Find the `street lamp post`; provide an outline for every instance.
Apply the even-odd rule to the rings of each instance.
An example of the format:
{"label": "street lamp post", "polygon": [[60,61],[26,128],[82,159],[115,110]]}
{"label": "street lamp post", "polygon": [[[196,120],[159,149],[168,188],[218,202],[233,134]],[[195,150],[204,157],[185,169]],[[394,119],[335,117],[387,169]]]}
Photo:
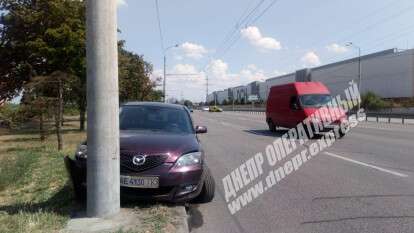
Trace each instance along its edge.
{"label": "street lamp post", "polygon": [[[355,45],[353,42],[350,42],[346,44],[346,46],[351,47],[353,47],[357,49],[358,51],[358,89],[360,93],[362,93],[361,86],[362,76],[362,72],[361,49],[360,47]],[[358,105],[358,109],[360,109],[361,100],[360,102],[359,100]]]}
{"label": "street lamp post", "polygon": [[173,48],[179,47],[179,44],[177,44],[166,48],[165,50],[164,48],[163,55],[163,63],[164,61],[163,70],[164,77],[163,80],[163,101],[165,102],[167,101],[166,94],[166,76],[167,78],[166,71],[166,64],[167,60],[166,55],[167,51]]}

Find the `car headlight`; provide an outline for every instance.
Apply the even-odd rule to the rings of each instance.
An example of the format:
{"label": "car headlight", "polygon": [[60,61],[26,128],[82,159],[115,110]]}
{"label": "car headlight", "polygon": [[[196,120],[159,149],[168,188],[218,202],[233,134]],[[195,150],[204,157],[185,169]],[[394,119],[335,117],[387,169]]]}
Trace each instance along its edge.
{"label": "car headlight", "polygon": [[176,167],[181,167],[193,165],[201,164],[201,159],[202,153],[200,152],[193,152],[191,153],[185,154],[180,157],[176,162]]}
{"label": "car headlight", "polygon": [[87,157],[87,145],[83,144],[80,144],[77,148],[76,153],[75,151],[75,156],[82,159],[86,159]]}

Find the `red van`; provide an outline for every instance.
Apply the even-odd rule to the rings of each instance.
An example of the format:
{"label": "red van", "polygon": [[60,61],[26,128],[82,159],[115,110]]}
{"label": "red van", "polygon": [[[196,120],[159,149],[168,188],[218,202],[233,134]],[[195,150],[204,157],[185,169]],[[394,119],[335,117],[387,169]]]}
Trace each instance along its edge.
{"label": "red van", "polygon": [[[304,121],[308,117],[315,113],[318,109],[326,105],[331,102],[332,98],[328,89],[322,82],[295,82],[287,84],[271,87],[267,102],[266,113],[266,120],[270,131],[276,131],[276,127],[294,128],[298,124]],[[330,126],[345,124],[347,120],[346,115],[342,108],[338,107],[330,106],[328,111],[337,111],[337,114],[330,114],[333,124]],[[322,114],[317,114],[319,115],[315,118],[319,120],[324,120]],[[340,132],[342,137],[346,132]]]}

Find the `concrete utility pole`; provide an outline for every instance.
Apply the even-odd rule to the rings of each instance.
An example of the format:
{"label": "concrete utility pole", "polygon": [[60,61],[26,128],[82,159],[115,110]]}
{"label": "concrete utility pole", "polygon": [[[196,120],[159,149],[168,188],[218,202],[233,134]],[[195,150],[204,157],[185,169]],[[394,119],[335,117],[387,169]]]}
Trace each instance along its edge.
{"label": "concrete utility pole", "polygon": [[164,97],[163,101],[166,102],[167,102],[166,89],[166,80],[167,76],[166,71],[166,65],[167,61],[166,54],[169,49],[176,48],[180,46],[181,45],[177,44],[166,48],[163,52],[163,72],[164,76],[163,81],[163,93]]}
{"label": "concrete utility pole", "polygon": [[164,52],[163,61],[163,102],[165,103],[167,102],[166,93],[166,76],[167,78],[166,73],[166,56]]}
{"label": "concrete utility pole", "polygon": [[87,176],[87,215],[90,217],[105,217],[116,215],[120,210],[120,174],[119,151],[119,106],[118,73],[117,38],[117,1],[113,0],[87,0],[87,90],[88,112],[87,137],[88,141]]}
{"label": "concrete utility pole", "polygon": [[[347,46],[356,48],[358,51],[358,89],[360,93],[361,95],[362,93],[361,87],[362,77],[362,66],[361,47],[357,46],[352,42],[349,42],[345,45]],[[360,109],[360,100],[358,103],[358,109]]]}
{"label": "concrete utility pole", "polygon": [[209,83],[209,79],[207,74],[206,76],[206,105],[210,105],[208,103],[208,98],[209,88],[208,90]]}

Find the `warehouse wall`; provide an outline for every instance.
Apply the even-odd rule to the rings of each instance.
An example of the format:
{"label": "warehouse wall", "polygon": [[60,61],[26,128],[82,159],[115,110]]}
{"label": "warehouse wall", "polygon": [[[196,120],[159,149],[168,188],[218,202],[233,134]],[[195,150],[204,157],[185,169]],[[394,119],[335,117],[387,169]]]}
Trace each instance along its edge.
{"label": "warehouse wall", "polygon": [[217,97],[217,104],[222,104],[224,100],[228,101],[228,92],[226,91],[218,91],[217,93],[216,91]]}
{"label": "warehouse wall", "polygon": [[[414,49],[398,52],[394,49],[390,49],[367,55],[361,58],[362,69],[362,80],[361,85],[362,93],[366,93],[367,91],[371,91],[385,98],[414,97]],[[344,90],[348,87],[348,83],[353,80],[358,83],[358,57],[310,69],[309,76],[312,81],[319,81],[327,85],[333,95],[340,94],[342,95]],[[301,72],[296,72],[285,75],[269,79],[264,82],[257,82],[259,97],[265,101],[272,86],[295,82]],[[230,88],[235,100],[241,101],[241,99],[247,100],[248,95],[253,94],[251,87],[252,83],[245,86],[241,86]],[[220,95],[220,104],[226,97],[229,101],[228,91],[223,92],[214,92]]]}
{"label": "warehouse wall", "polygon": [[[409,97],[414,97],[414,68],[413,49],[398,53],[388,53],[368,55],[362,59],[362,80],[361,84],[362,94],[370,90],[384,98]],[[327,85],[333,94],[343,94],[343,90],[347,87],[349,82],[353,80],[358,83],[358,59],[353,59],[347,62],[343,62],[320,67],[312,70],[312,81],[320,81]]]}

